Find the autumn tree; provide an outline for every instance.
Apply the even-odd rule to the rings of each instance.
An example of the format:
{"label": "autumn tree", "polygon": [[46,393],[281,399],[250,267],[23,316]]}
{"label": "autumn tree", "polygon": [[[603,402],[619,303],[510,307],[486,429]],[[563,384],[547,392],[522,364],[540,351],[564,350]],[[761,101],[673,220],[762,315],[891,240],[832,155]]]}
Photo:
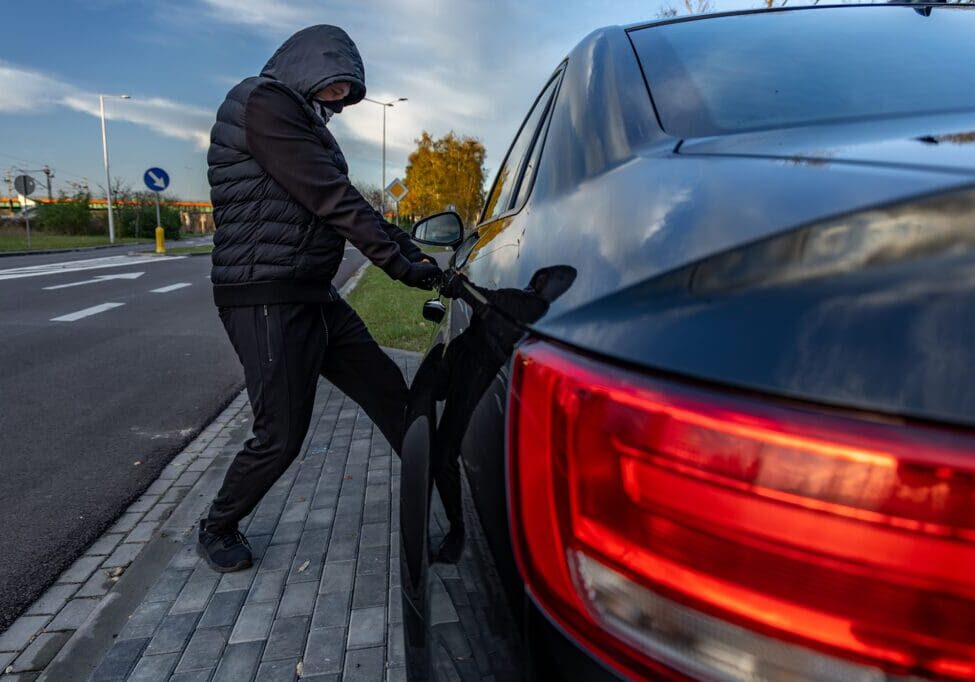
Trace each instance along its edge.
{"label": "autumn tree", "polygon": [[418,148],[409,156],[404,183],[410,191],[400,204],[400,213],[419,217],[446,210],[448,206],[453,205],[466,224],[475,223],[484,200],[484,170],[485,148],[481,142],[471,137],[459,137],[452,132],[436,140],[425,130],[416,141]]}

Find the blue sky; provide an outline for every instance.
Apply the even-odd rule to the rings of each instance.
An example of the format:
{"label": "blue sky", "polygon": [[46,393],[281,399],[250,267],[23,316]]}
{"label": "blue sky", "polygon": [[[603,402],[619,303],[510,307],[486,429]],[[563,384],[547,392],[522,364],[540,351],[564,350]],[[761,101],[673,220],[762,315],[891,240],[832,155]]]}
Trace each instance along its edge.
{"label": "blue sky", "polygon": [[[104,184],[97,94],[130,94],[132,100],[106,100],[112,175],[141,190],[143,170],[158,165],[171,173],[172,192],[184,199],[208,199],[204,153],[214,113],[229,88],[243,78],[257,73],[276,47],[295,30],[317,22],[343,26],[360,46],[371,98],[410,98],[388,111],[387,181],[402,173],[414,139],[425,129],[438,136],[453,131],[478,137],[486,144],[490,176],[537,91],[567,51],[594,27],[653,19],[666,4],[682,10],[685,0],[600,1],[460,0],[42,0],[4,3],[5,33],[0,49],[0,170],[54,168],[54,193],[86,178],[96,194]],[[343,112],[331,125],[349,160],[353,181],[380,184],[381,107],[364,102]],[[757,0],[710,0],[715,11],[760,4]]]}

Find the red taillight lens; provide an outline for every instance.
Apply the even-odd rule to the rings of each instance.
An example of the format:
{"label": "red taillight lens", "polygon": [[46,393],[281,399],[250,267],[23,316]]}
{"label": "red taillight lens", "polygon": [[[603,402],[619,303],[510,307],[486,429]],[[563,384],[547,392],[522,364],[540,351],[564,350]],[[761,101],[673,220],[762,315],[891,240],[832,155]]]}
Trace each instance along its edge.
{"label": "red taillight lens", "polygon": [[660,675],[659,663],[693,676],[757,679],[855,677],[874,679],[879,667],[892,674],[975,680],[975,439],[964,434],[913,425],[890,424],[799,409],[652,380],[533,341],[517,352],[512,374],[509,433],[510,516],[516,556],[526,584],[541,607],[595,653],[630,675]]}

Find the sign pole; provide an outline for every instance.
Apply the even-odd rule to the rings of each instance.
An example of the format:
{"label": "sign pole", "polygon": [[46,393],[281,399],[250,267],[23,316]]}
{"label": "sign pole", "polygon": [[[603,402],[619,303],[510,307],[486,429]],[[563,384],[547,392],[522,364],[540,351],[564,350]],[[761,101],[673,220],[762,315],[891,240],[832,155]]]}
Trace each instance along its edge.
{"label": "sign pole", "polygon": [[156,223],[157,227],[161,227],[160,207],[159,194],[158,192],[155,193],[156,215],[156,219],[157,217]]}
{"label": "sign pole", "polygon": [[29,251],[32,247],[31,246],[31,231],[30,227],[29,216],[27,212],[27,199],[25,195],[23,204],[22,209],[26,224],[27,238],[27,247]]}

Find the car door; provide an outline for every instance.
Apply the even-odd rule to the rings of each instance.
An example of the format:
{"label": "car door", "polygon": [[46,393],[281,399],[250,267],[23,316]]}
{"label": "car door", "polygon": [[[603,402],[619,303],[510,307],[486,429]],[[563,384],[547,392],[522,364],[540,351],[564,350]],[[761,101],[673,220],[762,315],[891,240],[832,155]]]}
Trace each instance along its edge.
{"label": "car door", "polygon": [[[458,342],[469,328],[472,310],[469,304],[461,300],[454,300],[412,382],[402,452],[400,511],[401,572],[404,602],[404,625],[411,676],[420,679],[431,669],[430,653],[433,637],[430,621],[430,561],[434,552],[430,545],[430,498],[435,470],[441,471],[438,487],[447,508],[458,515],[460,483],[457,461],[457,450],[476,400],[488,386],[476,387],[465,381],[462,359],[449,368],[450,347],[458,348]],[[526,202],[540,157],[543,139],[562,73],[561,67],[546,84],[519,130],[494,181],[479,224],[457,248],[450,261],[451,268],[468,275],[471,262],[491,260],[489,244],[517,222],[519,213]],[[493,462],[485,485],[503,484],[504,473],[503,450],[492,446],[492,453],[485,453],[484,460]],[[461,396],[463,404],[439,419],[450,393]],[[499,515],[492,525],[507,530],[503,501],[490,512]],[[482,284],[490,289],[491,281]]]}

